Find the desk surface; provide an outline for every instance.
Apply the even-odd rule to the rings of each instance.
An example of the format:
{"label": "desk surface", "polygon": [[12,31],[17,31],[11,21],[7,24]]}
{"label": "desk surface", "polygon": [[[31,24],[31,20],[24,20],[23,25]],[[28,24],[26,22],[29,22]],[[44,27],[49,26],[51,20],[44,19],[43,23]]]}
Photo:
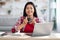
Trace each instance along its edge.
{"label": "desk surface", "polygon": [[8,33],[8,35],[2,36],[0,36],[0,38],[1,40],[4,39],[9,39],[7,40],[12,39],[10,40],[17,39],[31,39],[29,40],[40,39],[38,40],[43,39],[60,39],[60,33],[52,33],[48,36],[45,36],[33,37],[27,35],[19,36],[15,36],[9,35],[12,33]]}

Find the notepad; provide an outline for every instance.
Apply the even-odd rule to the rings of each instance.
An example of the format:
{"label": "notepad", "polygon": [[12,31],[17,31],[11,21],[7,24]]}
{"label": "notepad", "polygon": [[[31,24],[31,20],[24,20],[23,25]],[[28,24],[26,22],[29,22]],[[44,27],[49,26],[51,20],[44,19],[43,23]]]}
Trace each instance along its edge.
{"label": "notepad", "polygon": [[4,32],[0,32],[0,36],[3,36],[7,34]]}
{"label": "notepad", "polygon": [[25,34],[26,33],[22,33],[16,32],[17,33],[13,33],[12,36],[24,36]]}

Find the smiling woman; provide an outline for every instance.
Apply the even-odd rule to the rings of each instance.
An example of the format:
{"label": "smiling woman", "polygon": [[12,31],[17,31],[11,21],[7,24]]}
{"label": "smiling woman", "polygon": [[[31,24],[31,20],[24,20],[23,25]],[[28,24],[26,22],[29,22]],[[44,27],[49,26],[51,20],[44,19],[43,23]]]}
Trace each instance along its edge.
{"label": "smiling woman", "polygon": [[35,6],[33,2],[27,2],[24,8],[23,15],[23,17],[20,17],[20,18],[17,23],[12,29],[12,31],[13,33],[19,30],[21,31],[19,32],[29,33],[33,33],[33,31],[35,23],[39,23],[43,21],[41,19],[39,22],[39,18],[38,18]]}

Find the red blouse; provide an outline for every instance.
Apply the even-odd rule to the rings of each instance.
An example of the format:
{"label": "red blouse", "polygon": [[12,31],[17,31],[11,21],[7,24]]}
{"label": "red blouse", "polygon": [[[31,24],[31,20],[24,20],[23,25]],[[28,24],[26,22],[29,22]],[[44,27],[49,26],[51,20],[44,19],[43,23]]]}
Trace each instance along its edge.
{"label": "red blouse", "polygon": [[[25,27],[20,30],[20,32],[31,33],[33,32],[34,28],[34,24],[29,24],[27,23]],[[13,32],[11,33],[14,33],[18,30],[16,30],[19,25],[23,22],[24,17],[21,17],[18,21],[14,26],[11,31]],[[38,18],[35,19],[36,23],[39,23],[40,22]]]}

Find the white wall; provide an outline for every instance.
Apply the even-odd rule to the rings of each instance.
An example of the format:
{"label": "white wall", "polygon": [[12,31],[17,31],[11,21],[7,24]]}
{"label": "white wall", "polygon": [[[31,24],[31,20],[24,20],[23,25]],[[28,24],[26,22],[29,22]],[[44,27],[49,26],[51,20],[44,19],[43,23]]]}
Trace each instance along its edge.
{"label": "white wall", "polygon": [[[16,1],[6,2],[6,5],[5,5],[2,7],[4,9],[5,7],[6,11],[4,12],[3,10],[2,11],[4,12],[3,15],[9,15],[8,13],[8,10],[11,10],[11,12],[10,15],[18,17],[17,16],[20,16],[23,15],[23,10],[26,3],[26,2],[31,1],[34,2],[34,3],[37,7],[36,8],[37,9],[37,13],[39,18],[40,17],[43,16],[43,18],[45,21],[49,21],[49,0],[20,0],[21,1],[15,2]],[[44,9],[46,9],[46,11],[44,12]],[[5,12],[7,12],[6,14]],[[1,15],[2,13],[0,14]],[[0,10],[2,10],[0,9]],[[42,11],[41,10],[42,10]],[[43,12],[44,12],[44,13]]]}
{"label": "white wall", "polygon": [[57,14],[56,19],[57,17],[56,21],[57,19],[57,31],[60,32],[60,0],[57,0]]}

